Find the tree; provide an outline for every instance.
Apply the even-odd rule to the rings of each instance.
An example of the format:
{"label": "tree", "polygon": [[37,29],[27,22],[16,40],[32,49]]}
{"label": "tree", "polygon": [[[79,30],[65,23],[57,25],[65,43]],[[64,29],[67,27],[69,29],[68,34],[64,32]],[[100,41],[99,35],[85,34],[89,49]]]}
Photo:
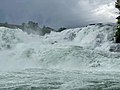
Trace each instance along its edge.
{"label": "tree", "polygon": [[[117,31],[115,36],[116,38],[116,43],[120,43],[120,16],[119,16],[115,19],[117,19],[117,29],[116,27]],[[117,0],[116,4],[115,2],[115,6],[120,12],[120,0]]]}

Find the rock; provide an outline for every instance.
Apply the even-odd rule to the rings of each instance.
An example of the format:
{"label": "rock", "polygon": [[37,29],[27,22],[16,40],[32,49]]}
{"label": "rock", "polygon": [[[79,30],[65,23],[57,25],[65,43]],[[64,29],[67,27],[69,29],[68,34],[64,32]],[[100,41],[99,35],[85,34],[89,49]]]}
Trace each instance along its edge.
{"label": "rock", "polygon": [[49,27],[45,27],[45,26],[42,28],[39,27],[38,23],[32,22],[34,21],[30,21],[27,23],[23,23],[20,25],[8,24],[7,22],[3,23],[0,23],[0,27],[5,27],[13,29],[17,29],[18,28],[23,30],[23,31],[28,33],[29,34],[36,34],[42,36],[46,34],[52,33],[50,32],[53,31],[57,31]]}
{"label": "rock", "polygon": [[112,45],[109,50],[109,51],[114,52],[120,52],[120,44],[115,44],[117,45]]}
{"label": "rock", "polygon": [[47,27],[43,26],[42,31],[42,33],[43,35],[51,33],[51,31],[55,31],[55,30],[49,27]]}
{"label": "rock", "polygon": [[62,27],[58,29],[57,32],[60,32],[67,29],[68,28]]}

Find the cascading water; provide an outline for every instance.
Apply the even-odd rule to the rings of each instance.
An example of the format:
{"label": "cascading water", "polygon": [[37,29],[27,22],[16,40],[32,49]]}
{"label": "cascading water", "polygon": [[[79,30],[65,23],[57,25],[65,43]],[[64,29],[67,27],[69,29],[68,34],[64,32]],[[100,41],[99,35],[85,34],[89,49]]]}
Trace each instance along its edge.
{"label": "cascading water", "polygon": [[56,90],[110,90],[115,90],[119,88],[120,81],[119,80],[120,56],[119,52],[111,52],[109,51],[111,47],[115,45],[114,42],[115,25],[113,24],[98,24],[94,25],[90,25],[86,27],[81,28],[77,28],[65,30],[61,32],[51,32],[51,33],[44,36],[33,35],[33,34],[29,35],[21,30],[19,29],[11,29],[3,27],[0,27],[0,90]]}

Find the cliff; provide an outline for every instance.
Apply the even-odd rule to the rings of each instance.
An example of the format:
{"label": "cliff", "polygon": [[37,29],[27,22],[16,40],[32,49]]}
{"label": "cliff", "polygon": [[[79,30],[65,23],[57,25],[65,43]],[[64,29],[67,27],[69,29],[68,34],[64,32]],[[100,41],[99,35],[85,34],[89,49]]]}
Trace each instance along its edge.
{"label": "cliff", "polygon": [[18,28],[23,30],[23,31],[28,33],[29,34],[35,34],[43,36],[43,35],[51,33],[51,31],[55,31],[55,30],[49,27],[45,27],[45,26],[42,28],[39,27],[38,23],[32,22],[34,21],[30,21],[27,23],[22,23],[21,25],[9,24],[7,22],[3,23],[0,23],[0,27],[5,27],[13,29],[17,29]]}

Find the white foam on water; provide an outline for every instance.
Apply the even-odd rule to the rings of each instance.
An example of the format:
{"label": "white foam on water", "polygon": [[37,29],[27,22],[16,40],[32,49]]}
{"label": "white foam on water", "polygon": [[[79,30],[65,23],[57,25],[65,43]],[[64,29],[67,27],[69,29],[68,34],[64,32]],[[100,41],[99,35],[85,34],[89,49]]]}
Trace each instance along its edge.
{"label": "white foam on water", "polygon": [[22,69],[29,68],[37,68],[35,67],[44,68],[52,68],[68,70],[118,70],[120,61],[120,57],[119,53],[115,53],[109,52],[109,47],[113,44],[114,40],[114,35],[115,31],[114,29],[114,25],[110,25],[106,24],[107,25],[90,25],[86,27],[81,28],[77,28],[65,30],[61,32],[51,32],[51,33],[44,36],[32,35],[34,34],[29,35],[21,30],[19,29],[11,29],[3,27],[0,27],[0,71],[6,71]]}

